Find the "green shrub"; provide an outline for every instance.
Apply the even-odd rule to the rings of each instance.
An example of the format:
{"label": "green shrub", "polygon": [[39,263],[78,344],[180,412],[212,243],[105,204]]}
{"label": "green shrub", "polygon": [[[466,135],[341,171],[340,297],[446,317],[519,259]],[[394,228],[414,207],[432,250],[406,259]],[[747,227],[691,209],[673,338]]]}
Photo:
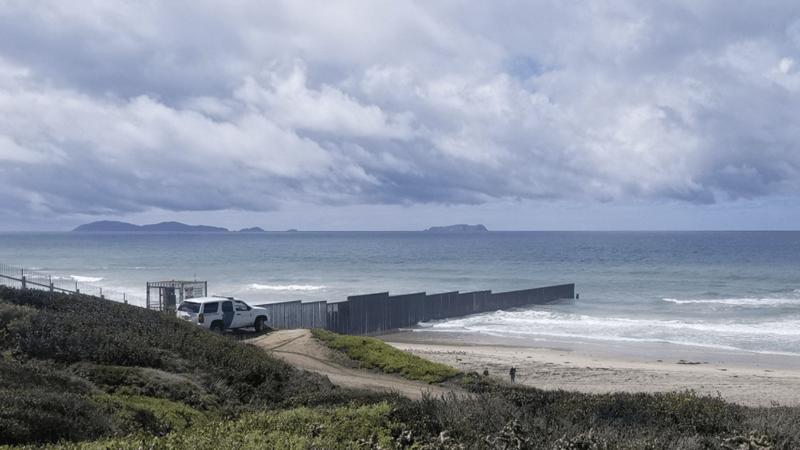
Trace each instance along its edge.
{"label": "green shrub", "polygon": [[314,408],[319,407],[333,408],[345,405],[349,407],[357,407],[373,405],[383,402],[388,402],[393,404],[407,400],[403,395],[396,392],[390,392],[366,390],[341,388],[338,388],[333,390],[301,392],[277,406],[281,409],[288,409],[302,407]]}
{"label": "green shrub", "polygon": [[222,405],[259,404],[280,402],[300,391],[332,389],[332,385],[326,378],[296,369],[280,360],[270,357],[260,348],[218,335],[166,314],[84,295],[71,295],[38,291],[25,291],[0,287],[0,304],[22,306],[36,311],[26,315],[15,338],[8,344],[14,347],[8,349],[25,358],[44,359],[66,364],[90,361],[99,365],[154,368],[172,372],[192,371],[197,373],[195,380]]}
{"label": "green shrub", "polygon": [[432,382],[440,382],[463,373],[458,370],[446,365],[432,362],[393,347],[375,338],[352,336],[345,336],[321,330],[313,330],[314,336],[328,342],[328,347],[346,351],[349,357],[359,361],[362,368],[368,368],[377,367],[387,373],[397,373],[408,379]]}
{"label": "green shrub", "polygon": [[89,382],[81,378],[73,376],[65,371],[59,369],[48,362],[32,361],[25,364],[10,359],[0,362],[0,388],[11,389],[48,389],[58,392],[69,393],[86,396],[96,393],[95,387]]}
{"label": "green shrub", "polygon": [[179,401],[200,410],[212,409],[217,402],[200,386],[192,379],[184,375],[175,374],[155,369],[118,366],[105,366],[86,362],[82,362],[70,366],[70,372],[92,382],[106,393],[134,396],[142,396]]}
{"label": "green shrub", "polygon": [[160,436],[175,431],[184,431],[195,423],[205,419],[204,415],[184,404],[167,400],[141,396],[115,395],[102,395],[94,397],[92,401],[112,412],[114,417],[114,425],[119,435],[127,435],[140,432],[145,432],[153,435]]}
{"label": "green shrub", "polygon": [[112,421],[110,415],[102,408],[83,397],[75,394],[59,392],[54,390],[29,387],[25,389],[0,389],[0,445],[33,444],[56,442],[63,438],[75,441],[92,440],[110,433],[112,429]]}
{"label": "green shrub", "polygon": [[317,328],[313,328],[311,331],[312,335],[319,340],[328,342],[336,340],[340,335],[327,330]]}
{"label": "green shrub", "polygon": [[20,326],[36,313],[35,309],[29,307],[8,303],[0,300],[0,348],[9,349],[13,347],[15,343],[14,340]]}
{"label": "green shrub", "polygon": [[[204,330],[164,314],[84,296],[22,291],[0,287],[0,444],[21,444],[36,448],[49,443],[58,449],[279,448],[406,448],[429,449],[483,448],[612,448],[624,450],[679,450],[769,446],[774,450],[800,448],[800,407],[745,408],[710,396],[696,396],[692,391],[660,394],[626,393],[595,395],[559,390],[543,390],[472,374],[462,377],[461,386],[471,392],[470,396],[425,397],[414,401],[396,394],[333,388],[327,379],[295,369],[255,347]],[[422,379],[444,379],[425,361],[370,338],[340,336],[323,330],[311,330],[317,338],[342,349],[368,367],[379,367]]]}
{"label": "green shrub", "polygon": [[331,409],[324,408],[320,409],[296,408],[278,412],[246,414],[233,420],[212,420],[194,424],[180,432],[175,431],[162,436],[145,433],[137,433],[129,436],[75,444],[64,442],[49,448],[56,449],[160,449],[190,448],[215,450],[220,448],[253,449],[275,448],[298,449],[331,449],[376,448],[395,448],[395,439],[402,433],[402,426],[391,419],[392,408],[387,402],[375,405],[353,408],[342,407]]}
{"label": "green shrub", "polygon": [[36,310],[30,307],[3,302],[0,302],[0,329],[5,329],[11,324],[15,322],[23,321],[27,318],[35,314]]}
{"label": "green shrub", "polygon": [[564,437],[556,441],[554,444],[553,450],[606,450],[610,448],[608,441],[599,437],[590,431],[590,432],[571,437]]}

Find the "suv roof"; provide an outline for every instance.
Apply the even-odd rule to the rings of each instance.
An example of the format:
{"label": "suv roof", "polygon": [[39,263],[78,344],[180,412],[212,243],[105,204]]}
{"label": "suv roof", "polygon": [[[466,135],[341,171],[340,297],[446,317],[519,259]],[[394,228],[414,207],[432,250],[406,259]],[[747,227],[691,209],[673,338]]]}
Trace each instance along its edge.
{"label": "suv roof", "polygon": [[187,302],[201,303],[216,302],[220,301],[229,300],[244,301],[244,300],[232,297],[213,296],[215,297],[206,297],[188,298],[183,300]]}

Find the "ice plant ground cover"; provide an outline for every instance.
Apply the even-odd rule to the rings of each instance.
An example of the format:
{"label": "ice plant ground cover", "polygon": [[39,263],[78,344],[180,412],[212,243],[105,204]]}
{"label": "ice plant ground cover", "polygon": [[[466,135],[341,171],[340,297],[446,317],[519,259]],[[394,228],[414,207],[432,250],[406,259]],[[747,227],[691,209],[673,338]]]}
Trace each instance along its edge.
{"label": "ice plant ground cover", "polygon": [[449,366],[432,362],[406,352],[397,349],[374,338],[358,336],[345,336],[319,329],[312,329],[314,337],[327,342],[328,347],[342,350],[351,358],[357,360],[361,368],[370,368],[377,367],[387,373],[397,373],[406,378],[413,380],[421,380],[431,382],[440,382],[460,374],[460,371]]}

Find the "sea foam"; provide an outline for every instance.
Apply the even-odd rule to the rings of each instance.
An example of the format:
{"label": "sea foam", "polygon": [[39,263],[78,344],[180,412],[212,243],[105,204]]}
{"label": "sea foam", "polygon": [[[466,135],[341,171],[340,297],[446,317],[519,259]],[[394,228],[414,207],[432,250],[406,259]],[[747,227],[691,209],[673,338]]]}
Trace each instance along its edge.
{"label": "sea foam", "polygon": [[326,286],[304,285],[264,285],[255,283],[250,285],[250,289],[262,290],[285,291],[310,291],[324,289]]}
{"label": "sea foam", "polygon": [[104,277],[90,277],[84,276],[72,275],[69,277],[78,282],[89,283],[95,283],[100,281],[104,279]]}
{"label": "sea foam", "polygon": [[788,304],[795,305],[800,305],[800,299],[774,298],[738,298],[722,299],[682,300],[667,298],[663,301],[679,304],[718,304],[740,306],[752,306],[756,307],[769,306],[775,306]]}

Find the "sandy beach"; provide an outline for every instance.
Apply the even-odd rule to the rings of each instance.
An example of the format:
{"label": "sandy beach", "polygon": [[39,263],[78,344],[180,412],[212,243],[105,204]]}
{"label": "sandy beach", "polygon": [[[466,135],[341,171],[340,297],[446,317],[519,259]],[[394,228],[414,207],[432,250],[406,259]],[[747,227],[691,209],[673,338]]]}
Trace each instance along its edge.
{"label": "sandy beach", "polygon": [[454,339],[428,333],[402,332],[378,337],[388,344],[436,362],[447,364],[465,371],[483,373],[485,368],[492,377],[509,380],[509,367],[516,366],[516,382],[544,389],[559,389],[593,393],[624,392],[664,392],[692,390],[701,395],[719,395],[726,400],[748,406],[800,406],[800,370],[730,364],[710,361],[688,360],[665,360],[621,357],[584,353],[567,349],[523,347],[507,345],[464,343]]}

